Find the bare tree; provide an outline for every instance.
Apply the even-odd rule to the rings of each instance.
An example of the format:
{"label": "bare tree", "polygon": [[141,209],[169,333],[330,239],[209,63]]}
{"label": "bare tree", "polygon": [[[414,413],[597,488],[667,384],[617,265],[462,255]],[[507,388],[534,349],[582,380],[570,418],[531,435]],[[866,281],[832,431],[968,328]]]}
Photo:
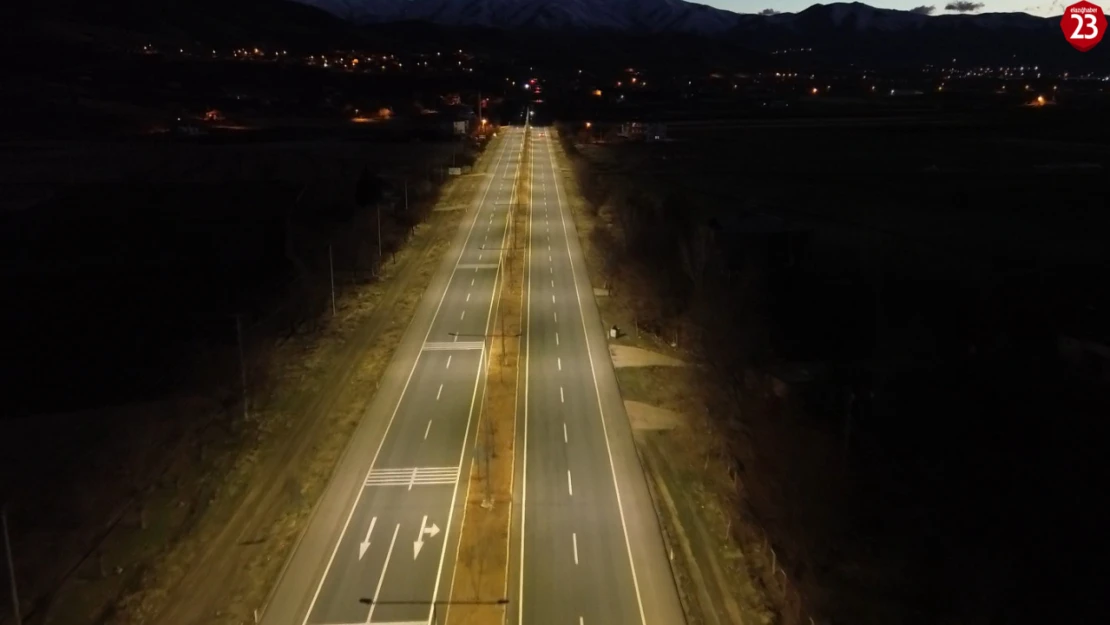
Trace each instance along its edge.
{"label": "bare tree", "polygon": [[700,297],[704,283],[706,268],[714,246],[713,233],[705,224],[697,224],[689,234],[681,239],[679,243],[679,250],[683,270],[693,287],[695,299]]}
{"label": "bare tree", "polygon": [[611,289],[613,284],[616,280],[620,267],[619,252],[616,239],[610,229],[604,225],[598,225],[592,229],[590,234],[591,242],[601,258],[602,262],[601,267],[602,280],[606,288]]}

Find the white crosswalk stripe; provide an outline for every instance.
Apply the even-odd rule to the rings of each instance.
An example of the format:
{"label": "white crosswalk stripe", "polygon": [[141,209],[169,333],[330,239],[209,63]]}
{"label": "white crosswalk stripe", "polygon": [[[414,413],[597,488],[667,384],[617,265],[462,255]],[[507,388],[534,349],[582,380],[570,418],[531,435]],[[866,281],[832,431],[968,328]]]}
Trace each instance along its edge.
{"label": "white crosswalk stripe", "polygon": [[479,350],[483,350],[484,343],[480,341],[462,341],[458,342],[429,342],[424,345],[423,349],[426,351],[456,351],[460,350],[464,351]]}
{"label": "white crosswalk stripe", "polygon": [[453,484],[457,481],[459,474],[459,467],[413,467],[409,468],[391,468],[373,469],[369,474],[365,482],[365,486],[406,486],[410,488],[415,485],[440,485]]}

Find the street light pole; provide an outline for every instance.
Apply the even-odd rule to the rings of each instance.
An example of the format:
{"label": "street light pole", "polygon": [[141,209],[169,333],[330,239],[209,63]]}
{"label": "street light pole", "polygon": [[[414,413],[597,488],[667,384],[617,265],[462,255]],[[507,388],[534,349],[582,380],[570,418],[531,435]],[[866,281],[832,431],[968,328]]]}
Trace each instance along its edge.
{"label": "street light pole", "polygon": [[509,604],[508,598],[502,598],[494,600],[443,600],[421,601],[416,600],[406,601],[399,601],[379,600],[369,597],[364,597],[359,599],[359,603],[372,606],[379,605],[426,606],[431,606],[431,619],[433,624],[438,625],[438,618],[437,605],[463,605],[486,606],[505,606]]}
{"label": "street light pole", "polygon": [[331,306],[333,317],[336,313],[335,282],[334,272],[333,255],[333,246],[329,244],[328,249],[329,270],[331,294]]}
{"label": "street light pole", "polygon": [[379,262],[382,257],[382,244],[381,221],[380,206],[380,202],[376,204],[376,212],[377,234],[378,242]]}
{"label": "street light pole", "polygon": [[249,415],[249,402],[247,378],[247,373],[245,361],[245,349],[244,349],[241,314],[235,314],[237,342],[241,379],[242,400],[243,408],[243,417],[245,421]]}
{"label": "street light pole", "polygon": [[9,572],[10,588],[12,599],[12,605],[15,625],[22,625],[21,614],[16,581],[16,576],[8,528],[7,517],[7,511],[6,506],[0,509],[0,524],[2,526],[7,566]]}

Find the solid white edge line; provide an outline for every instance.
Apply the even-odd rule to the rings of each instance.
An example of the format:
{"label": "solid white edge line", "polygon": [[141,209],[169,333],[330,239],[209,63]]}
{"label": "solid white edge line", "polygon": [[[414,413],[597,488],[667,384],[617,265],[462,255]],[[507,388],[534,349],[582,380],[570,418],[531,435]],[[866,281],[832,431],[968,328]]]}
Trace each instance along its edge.
{"label": "solid white edge line", "polygon": [[[532,248],[530,240],[527,240],[527,297],[525,298],[527,309],[525,327],[525,344],[526,348],[523,420],[521,495],[520,539],[518,574],[518,591],[516,608],[518,625],[523,625],[525,544],[526,501],[527,479],[528,416],[530,374],[531,314],[531,298]],[[535,162],[534,155],[530,164],[530,171],[534,173]],[[534,154],[534,143],[530,143],[530,154]],[[532,199],[530,187],[530,204]]]}
{"label": "solid white edge line", "polygon": [[[366,474],[360,482],[360,486],[337,540],[305,613],[302,625],[307,624],[342,541],[348,529],[349,524],[365,490],[365,483],[374,467],[410,383],[423,351],[422,348],[417,354],[387,425]],[[474,217],[455,264],[449,276],[425,335],[420,344],[421,348],[426,344],[457,270],[457,266],[465,253],[469,241],[486,200],[493,178],[491,178],[476,209]],[[498,154],[498,159],[494,166],[495,173],[505,153],[503,147]]]}
{"label": "solid white edge line", "polygon": [[[450,532],[452,519],[456,503],[459,479],[457,478],[455,484],[438,570],[428,617],[430,623],[435,613],[435,609]],[[496,296],[499,284],[503,276],[503,258],[509,232],[507,225],[503,233],[500,255],[489,310],[487,314],[486,333],[487,337],[500,301]],[[474,412],[474,406],[483,370],[483,360],[486,353],[484,345],[478,369],[478,377],[476,381],[467,427],[459,463],[459,474],[461,478],[461,469],[465,459],[469,438],[470,422]],[[469,501],[470,481],[468,475],[467,494],[463,504],[463,515],[460,521],[460,539],[456,546],[456,557],[448,592],[453,595],[453,591],[458,558],[461,547],[461,532],[466,513],[466,502]],[[451,605],[449,601],[443,614],[445,625],[449,617]],[[480,414],[487,396],[483,392],[481,406],[479,406],[479,422],[476,427],[480,427],[481,418]],[[519,165],[517,165],[517,175],[514,179],[514,194],[515,192],[515,180],[519,178]]]}
{"label": "solid white edge line", "polygon": [[[521,380],[521,370],[518,366],[517,375],[517,384],[514,394],[514,408],[513,431],[514,451],[511,462],[509,513],[508,518],[506,540],[506,555],[507,561],[505,575],[505,583],[503,589],[503,596],[507,598],[509,594],[510,575],[508,563],[511,559],[511,539],[514,501],[512,495],[515,483],[515,465],[516,457],[515,448],[517,423],[516,410],[519,405]],[[525,240],[527,252],[525,256],[525,261],[530,269],[531,258],[529,241],[531,236],[533,202],[532,187],[530,184],[526,224],[527,224]],[[522,287],[521,302],[522,307],[518,313],[518,323],[523,327],[524,317],[525,293]],[[518,350],[524,348],[525,368],[525,383],[527,383],[527,371],[530,354],[524,346],[518,346]],[[534,151],[534,144],[529,143],[530,156]],[[530,171],[534,169],[534,157],[530,162]],[[503,615],[503,622],[507,621],[507,608]]]}
{"label": "solid white edge line", "polygon": [[[602,423],[608,457],[625,541],[637,602],[641,625],[647,625],[633,557],[616,473],[599,389],[587,327],[585,323],[583,306],[578,285],[577,275],[569,243],[569,235],[567,231],[565,212],[559,192],[559,185],[556,180],[554,185],[562,224],[564,232],[564,239],[568,253],[568,258],[572,273],[572,278],[580,311],[580,317],[587,347],[587,351],[599,412],[599,417]],[[549,142],[549,164],[555,176],[554,152]]]}

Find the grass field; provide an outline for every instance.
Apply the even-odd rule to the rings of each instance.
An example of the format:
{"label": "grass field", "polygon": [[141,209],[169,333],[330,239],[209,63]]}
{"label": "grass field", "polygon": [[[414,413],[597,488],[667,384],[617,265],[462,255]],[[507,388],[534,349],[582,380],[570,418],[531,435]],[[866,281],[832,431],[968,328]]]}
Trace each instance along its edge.
{"label": "grass field", "polygon": [[[858,623],[911,623],[921,610],[940,620],[985,613],[1028,618],[1023,596],[1006,588],[1039,588],[1035,565],[1014,566],[1014,545],[1028,546],[1022,537],[1037,534],[1044,541],[1028,551],[1029,563],[1048,563],[1058,553],[1082,546],[1045,526],[1056,518],[1050,509],[1013,513],[1029,503],[1018,492],[1021,482],[1070,481],[1059,465],[1071,449],[1087,464],[1096,452],[1087,441],[1106,394],[1066,372],[1055,358],[1055,337],[1074,328],[1077,312],[1104,304],[1110,259],[1098,233],[1106,232],[1107,193],[1100,183],[1110,152],[1106,136],[1081,137],[1060,120],[1034,123],[1025,118],[953,123],[857,124],[844,123],[675,125],[671,142],[639,145],[610,142],[579,146],[589,166],[580,175],[610,189],[597,219],[621,228],[631,218],[613,217],[620,205],[642,211],[636,219],[670,222],[676,240],[698,224],[712,224],[714,258],[737,273],[753,262],[764,268],[765,286],[751,293],[766,308],[767,322],[756,330],[770,342],[769,354],[723,385],[686,383],[668,391],[641,373],[622,375],[626,396],[673,407],[708,405],[710,415],[730,416],[720,443],[739,480],[713,496],[734,519],[757,519],[777,560],[791,582],[782,618],[793,615],[799,602],[815,618]],[[636,270],[645,261],[615,252],[620,275],[616,298],[626,310],[662,309],[665,343],[681,335],[694,353],[728,355],[728,349],[709,349],[727,339],[672,331],[697,325],[697,317],[669,285],[684,280],[690,266]],[[847,430],[845,399],[862,386],[876,392],[874,403],[857,411]],[[682,448],[660,454],[677,462],[699,441],[671,437]],[[1051,427],[1016,428],[1048,410],[1055,416]],[[763,549],[758,539],[739,548],[749,555]],[[739,393],[738,408],[724,391],[731,383]],[[705,512],[704,524],[718,528],[721,520]],[[1042,450],[1018,461],[1019,448]],[[669,311],[656,300],[674,298]],[[807,370],[808,380],[789,376]]]}
{"label": "grass field", "polygon": [[[21,320],[23,351],[9,349],[3,364],[13,380],[26,379],[9,404],[30,416],[0,420],[1,492],[10,505],[13,546],[26,623],[66,623],[147,620],[162,612],[178,587],[193,589],[189,607],[219,611],[238,620],[260,605],[283,556],[323,484],[400,333],[462,211],[430,212],[436,198],[453,207],[472,195],[479,177],[456,178],[441,198],[427,171],[449,152],[436,145],[313,144],[183,150],[176,161],[167,147],[46,146],[7,159],[32,182],[56,185],[49,171],[84,170],[89,178],[76,188],[113,190],[111,203],[100,194],[88,202],[56,202],[32,212],[7,214],[12,295],[24,304],[4,314]],[[281,277],[282,253],[251,252],[236,258],[227,251],[248,247],[249,233],[266,233],[294,198],[259,192],[259,185],[285,176],[311,183],[301,199],[294,248],[319,286],[313,306],[278,324],[268,322],[286,310],[282,289],[247,289],[259,276],[236,270],[247,264]],[[403,178],[408,173],[410,202],[434,223],[411,233],[403,214],[383,210],[384,260],[377,262],[375,212],[344,228],[358,239],[333,238],[338,314],[332,317],[327,298],[329,229],[345,225],[313,215],[352,191],[362,164],[380,165],[403,203]],[[227,564],[252,571],[214,593],[188,576],[218,536],[217,528],[265,537],[267,550],[235,549],[242,558]],[[242,419],[234,341],[234,321],[219,294],[226,290],[258,312],[261,323],[246,328],[251,404],[250,419]],[[124,184],[145,172],[160,179],[141,194]],[[251,527],[242,526],[236,512],[249,497]],[[295,474],[273,481],[275,462]],[[316,171],[303,172],[297,163],[314,159]],[[107,408],[71,412],[96,400]],[[205,565],[209,582],[219,580],[217,568]],[[335,387],[353,378],[360,392]],[[6,592],[0,608],[5,619],[10,613]],[[76,243],[63,246],[60,234],[68,232]],[[90,246],[100,249],[100,258],[81,251]],[[21,478],[36,474],[34,488]],[[41,291],[17,292],[19,284]]]}

